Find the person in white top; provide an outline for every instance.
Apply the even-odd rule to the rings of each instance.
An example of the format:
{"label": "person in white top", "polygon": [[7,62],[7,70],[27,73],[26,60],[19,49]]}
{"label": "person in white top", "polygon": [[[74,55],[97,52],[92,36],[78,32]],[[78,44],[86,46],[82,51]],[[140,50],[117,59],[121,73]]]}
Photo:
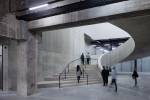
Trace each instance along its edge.
{"label": "person in white top", "polygon": [[111,85],[113,85],[114,83],[115,87],[115,91],[117,92],[117,72],[115,66],[112,67],[111,77],[112,75],[112,80]]}

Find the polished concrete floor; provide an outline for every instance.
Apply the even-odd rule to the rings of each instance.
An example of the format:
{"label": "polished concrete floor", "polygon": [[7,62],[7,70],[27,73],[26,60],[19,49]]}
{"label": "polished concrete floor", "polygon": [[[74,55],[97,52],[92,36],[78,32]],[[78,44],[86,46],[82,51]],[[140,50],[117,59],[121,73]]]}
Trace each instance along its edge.
{"label": "polished concrete floor", "polygon": [[60,88],[54,88],[40,89],[39,92],[31,96],[27,97],[19,97],[14,94],[16,93],[10,92],[0,92],[0,100],[150,100],[150,76],[148,75],[140,75],[140,77],[138,79],[138,86],[136,87],[134,87],[134,82],[131,77],[132,76],[126,75],[119,75],[118,78],[117,83],[118,81],[118,93],[114,92],[114,88],[112,87],[103,87],[102,84],[97,84],[93,85],[72,87],[67,87],[59,89]]}

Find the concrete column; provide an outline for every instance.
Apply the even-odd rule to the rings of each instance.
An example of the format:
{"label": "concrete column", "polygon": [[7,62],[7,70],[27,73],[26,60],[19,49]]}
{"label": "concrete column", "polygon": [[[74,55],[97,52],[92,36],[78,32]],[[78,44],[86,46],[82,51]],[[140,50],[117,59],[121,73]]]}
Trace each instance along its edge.
{"label": "concrete column", "polygon": [[27,96],[27,42],[25,41],[19,41],[17,47],[17,91],[18,95],[23,96]]}
{"label": "concrete column", "polygon": [[36,92],[37,86],[36,84],[37,80],[37,74],[38,58],[38,43],[39,39],[38,34],[28,33],[28,39],[25,41],[18,41],[18,51],[17,56],[18,54],[17,59],[18,64],[17,62],[18,69],[17,67],[18,71],[16,72],[18,72],[17,77],[18,75],[17,80],[17,93],[22,96],[25,96],[30,95]]}
{"label": "concrete column", "polygon": [[28,65],[28,71],[27,73],[28,77],[27,75],[28,89],[28,95],[30,95],[34,93],[35,91],[36,93],[37,86],[36,81],[37,83],[37,70],[38,66],[37,68],[38,64],[38,34],[30,33],[29,35],[28,42],[27,53],[28,57],[27,61]]}
{"label": "concrete column", "polygon": [[17,51],[17,46],[18,44],[16,40],[10,40],[10,42],[8,44],[8,64],[9,68],[8,69],[9,83],[9,90],[14,91],[18,90],[17,89],[17,58],[16,60],[17,56],[16,58],[18,52]]}
{"label": "concrete column", "polygon": [[3,45],[2,49],[3,55],[3,89],[4,91],[8,91],[9,87],[9,83],[8,85],[9,82],[8,73],[8,46],[7,45]]}

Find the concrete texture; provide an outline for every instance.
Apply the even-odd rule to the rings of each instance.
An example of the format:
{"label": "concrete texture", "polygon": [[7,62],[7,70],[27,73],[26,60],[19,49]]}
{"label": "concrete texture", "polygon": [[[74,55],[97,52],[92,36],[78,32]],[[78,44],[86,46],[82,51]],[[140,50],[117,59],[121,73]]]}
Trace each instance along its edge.
{"label": "concrete texture", "polygon": [[16,58],[18,49],[17,51],[17,41],[13,40],[11,40],[11,43],[7,44],[8,46],[8,69],[9,83],[9,89],[15,91],[17,90],[17,59]]}
{"label": "concrete texture", "polygon": [[9,12],[9,6],[8,1],[10,0],[4,0],[6,1],[0,0],[0,18],[4,15]]}
{"label": "concrete texture", "polygon": [[130,39],[125,42],[125,43],[121,45],[117,48],[103,55],[102,56],[100,60],[101,60],[101,65],[112,66],[123,60],[129,56],[133,51],[135,47],[135,43],[132,37],[130,37]]}
{"label": "concrete texture", "polygon": [[78,28],[60,29],[62,30],[51,31],[43,32],[42,37],[42,42],[40,50],[40,54],[41,56],[40,61],[40,65],[43,69],[43,72],[42,72],[44,76],[48,76],[51,77],[53,75],[61,73],[62,71],[70,61],[74,60],[78,58],[80,58],[81,53],[84,52],[85,54],[85,46],[84,37],[84,33],[83,31],[79,31],[81,30],[79,26]]}
{"label": "concrete texture", "polygon": [[7,45],[3,45],[3,49],[2,47],[3,51],[3,89],[4,91],[8,91],[9,89],[9,82],[8,69],[8,46]]}
{"label": "concrete texture", "polygon": [[[9,44],[11,42],[7,40],[14,39],[18,43],[12,45],[17,47],[13,48],[12,48],[12,52],[8,52],[11,48],[8,50],[9,46],[8,44],[3,44],[7,47],[4,53],[4,90],[9,90],[10,87],[15,89],[17,87],[17,93],[22,96],[26,96],[26,95],[34,93],[36,90],[37,75],[38,61],[38,32],[37,34],[28,32],[28,28],[26,22],[16,20],[15,16],[11,14],[5,14],[10,11],[9,6],[8,0],[5,0],[5,2],[1,1],[0,3],[0,7],[4,7],[0,10],[0,14],[3,15],[0,19],[0,36],[5,37]],[[32,31],[33,29],[42,31],[46,29],[57,29],[59,28],[76,26],[87,24],[91,24],[101,22],[112,19],[120,18],[121,17],[125,17],[129,14],[133,14],[133,16],[141,15],[142,14],[148,14],[149,12],[150,4],[149,0],[143,0],[141,3],[141,0],[129,0],[122,2],[108,5],[100,7],[96,7],[94,8],[81,11],[52,17],[29,22],[29,27]],[[63,38],[57,38],[59,33],[56,32],[56,36],[50,38],[50,43],[52,43],[52,46],[49,53],[43,53],[46,57],[47,55],[50,60],[49,60],[45,57],[43,61],[47,62],[47,64],[50,64],[51,62],[56,65],[51,69],[56,71],[53,72],[58,72],[59,68],[58,69],[55,67],[60,66],[58,67],[63,66],[60,64],[66,64],[65,60],[69,61],[71,59],[70,56],[64,57],[69,54],[67,53],[74,54],[76,55],[73,57],[80,55],[82,51],[83,53],[83,48],[79,49],[82,44],[79,43],[82,41],[73,41],[73,45],[72,46],[71,40],[67,41],[68,38],[65,40],[66,37],[60,36]],[[138,32],[145,33],[141,30],[137,30],[136,32],[134,28],[136,28],[140,29],[142,27],[138,26],[140,27],[134,27],[129,33],[135,32],[136,34],[132,35],[134,39]],[[136,20],[132,20],[134,24],[126,24],[128,25],[137,26],[135,25],[140,25],[143,20],[138,19],[139,23],[136,22]],[[13,71],[17,73],[17,75],[12,76],[9,78],[9,74],[12,70],[10,66],[12,63],[13,69],[14,67]],[[22,1],[24,2],[19,1],[14,3],[15,4],[21,4],[20,6],[26,7],[27,2]],[[138,53],[142,51],[149,51],[148,45],[146,45],[147,47],[136,53]],[[144,41],[142,45],[145,46],[145,44],[149,44],[149,41]],[[15,80],[13,81],[8,79],[17,77],[17,81]],[[73,51],[77,49],[78,54],[69,52],[75,52]],[[68,47],[75,48],[69,51],[68,52]],[[16,58],[16,62],[15,60],[10,62],[8,61],[15,58]],[[63,60],[58,61],[58,58],[62,58]],[[148,38],[144,38],[143,36],[143,40],[148,40]],[[14,53],[13,57],[10,56],[11,53]],[[78,34],[74,35],[72,36],[78,37]],[[149,27],[146,27],[147,28],[147,32],[149,31]],[[146,26],[149,26],[149,23],[146,23]],[[126,21],[127,23],[133,19]],[[120,24],[121,23],[115,25],[122,26]],[[143,22],[148,22],[147,19]],[[148,52],[146,52],[145,55],[148,55]],[[52,57],[56,58],[53,61]],[[77,33],[74,31],[70,33]],[[71,36],[72,40],[75,38]],[[64,44],[68,42],[67,46]],[[127,28],[128,31],[131,28]],[[50,46],[47,43],[46,46]],[[65,49],[65,51],[63,47],[67,48]],[[61,71],[62,69],[64,67],[61,67]],[[122,19],[120,22],[122,23]],[[145,27],[144,23],[143,27]],[[141,34],[139,37],[141,38]],[[139,57],[141,56],[137,56],[135,57]]]}
{"label": "concrete texture", "polygon": [[16,93],[6,92],[6,93],[4,92],[0,93],[0,99],[3,100],[7,100],[11,98],[11,100],[59,100],[57,99],[66,100],[87,100],[110,100],[108,99],[115,100],[150,100],[149,92],[150,92],[149,86],[150,82],[149,79],[149,75],[143,75],[139,77],[138,82],[138,87],[134,87],[134,82],[131,77],[132,76],[124,75],[120,75],[117,80],[118,84],[118,93],[115,93],[114,88],[107,87],[103,87],[102,84],[93,85],[74,87],[67,87],[59,89],[60,88],[55,88],[43,89],[39,90],[39,92],[34,95],[27,97],[19,97],[14,94]]}
{"label": "concrete texture", "polygon": [[[47,29],[55,29],[63,27],[67,27],[69,26],[71,27],[77,25],[77,26],[82,25],[84,25],[90,23],[96,23],[108,21],[108,20],[113,19],[120,17],[126,17],[126,15],[130,16],[130,13],[133,16],[140,14],[139,15],[141,14],[140,10],[141,12],[142,10],[142,14],[147,14],[146,9],[147,11],[150,7],[150,3],[149,0],[143,0],[141,3],[141,0],[127,0],[129,1],[125,1],[117,3],[107,5],[98,7],[96,7],[89,9],[78,11],[66,14],[63,14],[55,16],[45,18],[37,20],[36,20],[29,22],[29,29],[33,30],[37,30],[41,31]],[[73,24],[70,24],[71,23]],[[56,26],[58,27],[55,27]]]}
{"label": "concrete texture", "polygon": [[134,51],[126,60],[137,58],[145,57],[150,55],[150,47],[149,42],[150,44],[149,37],[149,30],[150,22],[147,20],[150,20],[150,16],[149,15],[147,16],[135,17],[131,18],[121,19],[112,21],[112,25],[113,24],[127,31],[133,38],[135,42],[135,49]]}
{"label": "concrete texture", "polygon": [[22,40],[22,39],[25,40],[27,36],[26,37],[25,28],[27,31],[27,29],[24,23],[22,22],[24,21],[21,21],[17,20],[14,14],[6,13],[8,14],[3,15],[3,16],[0,20],[0,36],[7,38],[15,39]]}
{"label": "concrete texture", "polygon": [[[91,9],[83,10],[76,12],[49,17],[33,21],[32,21],[28,23],[31,30],[39,31],[43,31],[45,30],[62,28],[67,27],[77,26],[91,24],[98,23],[102,22],[109,21],[113,24],[123,29],[129,33],[133,38],[135,41],[135,45],[136,43],[135,49],[131,56],[126,59],[134,59],[138,57],[138,58],[150,55],[149,50],[149,39],[147,39],[148,37],[149,27],[149,19],[149,15],[150,1],[148,0],[143,0],[141,3],[141,0],[129,0],[123,2],[112,4],[104,6],[92,8]],[[137,16],[141,16],[142,17],[137,17]],[[116,20],[116,19],[120,19],[121,20]],[[141,38],[142,36],[142,40]]]}
{"label": "concrete texture", "polygon": [[[80,56],[82,52],[86,55],[87,52],[90,52],[91,56],[93,54],[95,54],[95,50],[94,46],[90,46],[90,45],[86,43],[85,39],[84,34],[88,34],[93,40],[103,39],[118,38],[126,37],[130,37],[130,35],[123,30],[122,30],[119,28],[108,23],[101,23],[103,24],[86,25],[88,26],[75,27],[71,28],[61,29],[53,31],[49,31],[43,32],[42,37],[42,42],[39,53],[40,57],[39,63],[40,67],[38,69],[39,74],[38,75],[39,77],[43,76],[43,77],[47,76],[52,77],[52,75],[59,74],[69,62],[78,58],[80,58]],[[119,55],[120,54],[120,50],[118,55],[118,52],[117,50],[117,57],[120,56],[119,59],[124,56]],[[122,49],[127,48],[122,46]],[[126,52],[129,53],[131,52]]]}

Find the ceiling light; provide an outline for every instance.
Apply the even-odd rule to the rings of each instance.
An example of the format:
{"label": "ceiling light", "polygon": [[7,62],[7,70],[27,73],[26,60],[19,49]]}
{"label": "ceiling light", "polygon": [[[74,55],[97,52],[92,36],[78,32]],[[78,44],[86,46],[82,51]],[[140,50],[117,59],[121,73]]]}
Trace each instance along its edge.
{"label": "ceiling light", "polygon": [[29,8],[29,10],[35,10],[41,8],[49,6],[47,5],[49,4],[44,4],[42,5],[41,5]]}

